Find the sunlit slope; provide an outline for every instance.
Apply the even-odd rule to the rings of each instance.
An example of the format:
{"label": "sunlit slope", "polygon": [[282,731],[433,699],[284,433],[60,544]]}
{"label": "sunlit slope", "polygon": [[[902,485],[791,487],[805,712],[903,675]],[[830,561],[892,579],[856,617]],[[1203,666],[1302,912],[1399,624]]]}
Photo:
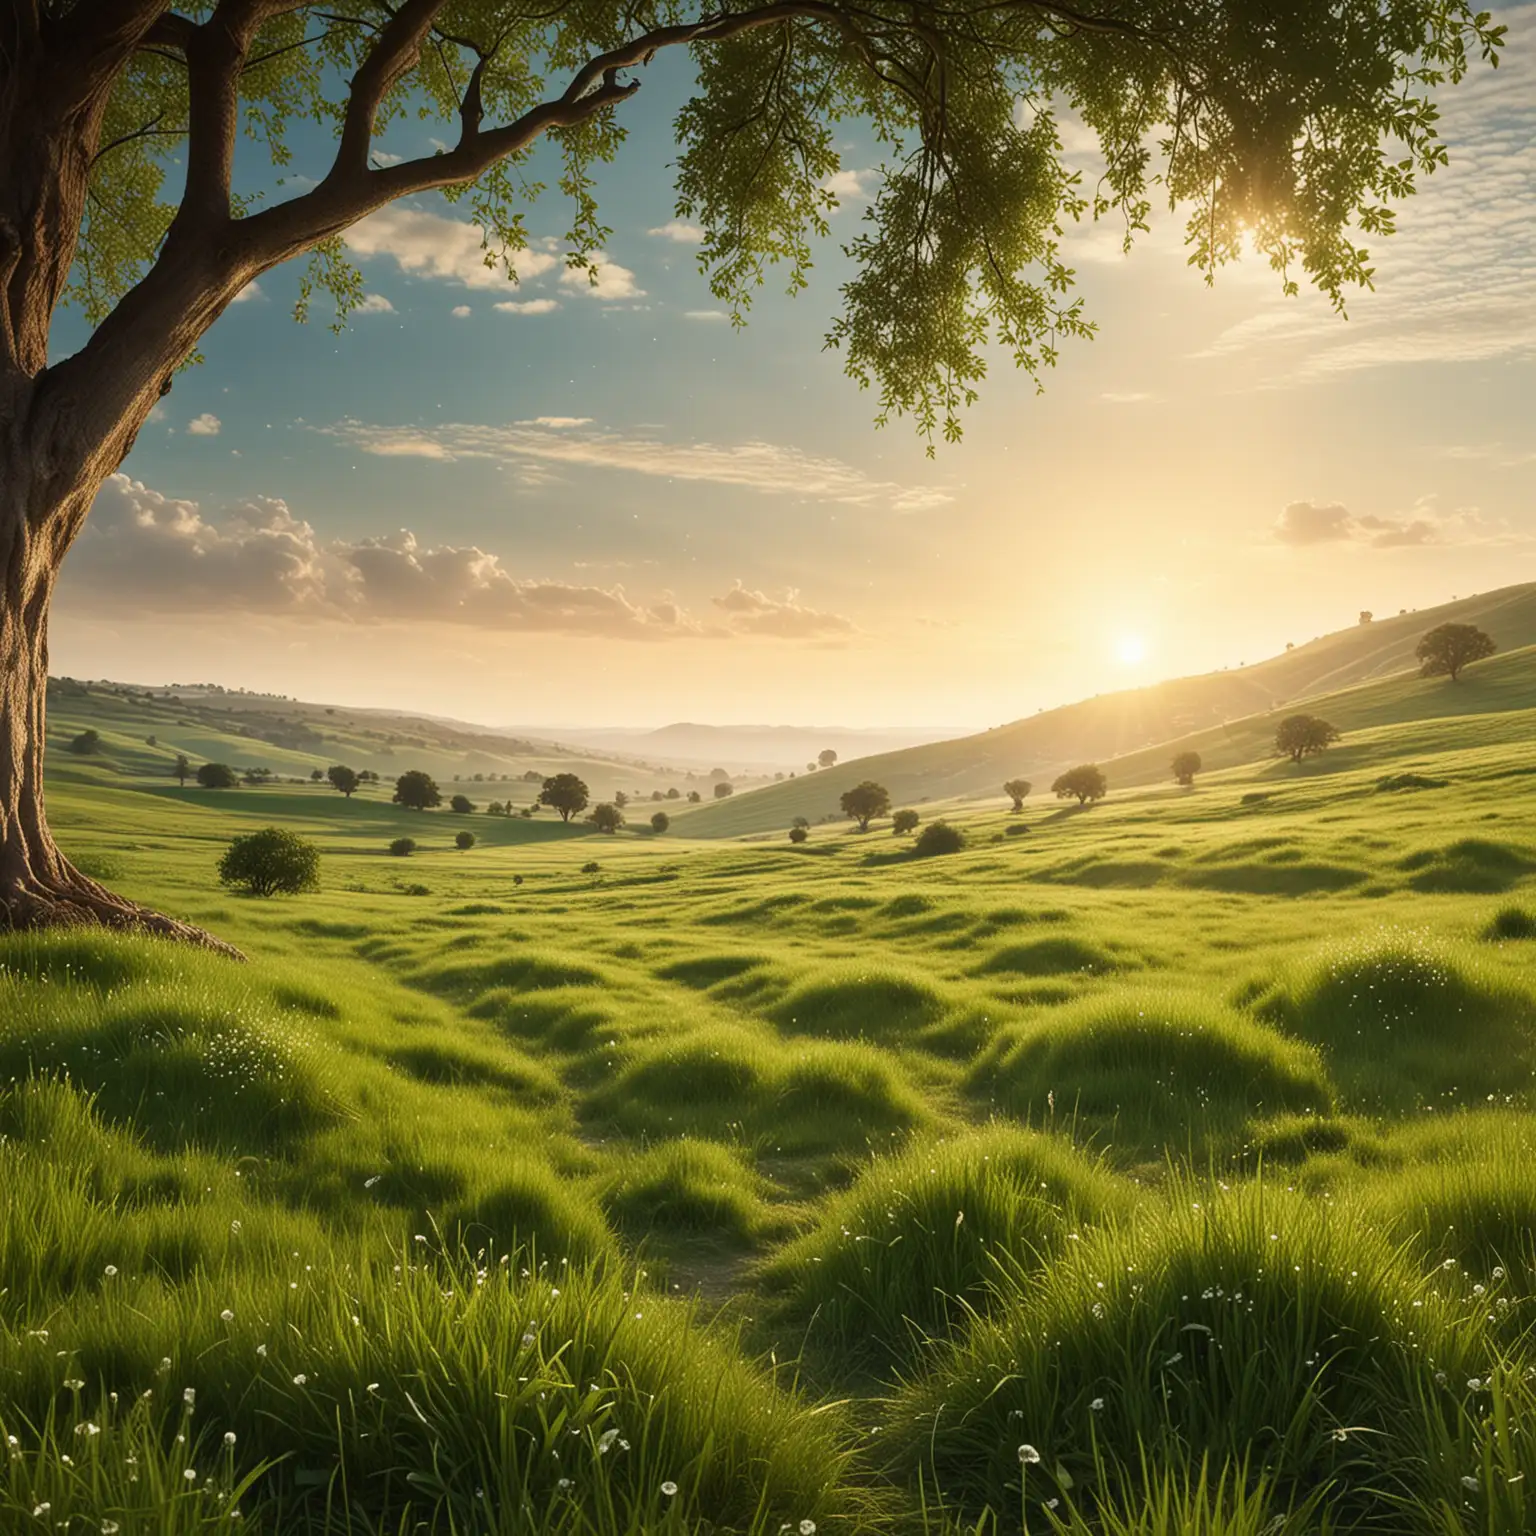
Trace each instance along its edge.
{"label": "sunlit slope", "polygon": [[[48,749],[55,763],[69,758],[69,742],[90,728],[101,737],[100,764],[128,777],[170,778],[178,754],[186,754],[192,766],[215,760],[239,769],[260,765],[282,778],[302,777],[336,763],[374,771],[388,784],[407,769],[423,769],[447,787],[462,777],[466,792],[479,802],[510,797],[520,806],[536,800],[539,778],[570,771],[585,779],[597,797],[608,798],[618,788],[644,793],[682,783],[681,775],[662,776],[637,763],[584,749],[563,752],[550,743],[476,733],[451,724],[416,717],[379,715],[290,701],[249,700],[230,694],[218,699],[127,696],[93,684],[86,693],[55,687],[49,693]],[[291,732],[291,744],[268,738]]]}
{"label": "sunlit slope", "polygon": [[[1401,720],[1536,707],[1536,652],[1520,648],[1536,646],[1536,583],[1341,631],[1240,671],[1221,672],[1090,699],[980,734],[856,761],[685,813],[683,823],[690,837],[736,836],[788,827],[797,815],[815,822],[837,811],[840,793],[865,778],[885,784],[897,806],[962,797],[1000,797],[1003,780],[1021,775],[1033,781],[1037,795],[1063,766],[1082,761],[1116,762],[1115,784],[1150,782],[1164,774],[1174,743],[1192,745],[1215,766],[1226,766],[1266,755],[1276,713],[1303,707],[1325,714],[1343,729]],[[1443,622],[1476,623],[1495,636],[1502,654],[1468,672],[1460,685],[1418,678],[1412,652],[1426,629]]]}

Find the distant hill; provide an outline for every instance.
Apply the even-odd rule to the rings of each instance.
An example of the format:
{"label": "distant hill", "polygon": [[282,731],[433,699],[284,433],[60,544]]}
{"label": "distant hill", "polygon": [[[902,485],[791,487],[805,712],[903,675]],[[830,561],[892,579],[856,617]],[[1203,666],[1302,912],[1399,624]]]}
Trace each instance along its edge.
{"label": "distant hill", "polygon": [[931,726],[859,728],[837,726],[746,725],[728,726],[681,722],[654,729],[517,727],[517,733],[536,735],[641,759],[648,762],[708,770],[719,765],[734,775],[740,772],[800,771],[823,750],[833,750],[845,761],[956,737],[963,732],[955,727]]}
{"label": "distant hill", "polygon": [[[1428,609],[1381,619],[1322,637],[1258,664],[1095,697],[974,735],[871,757],[685,812],[679,829],[694,837],[727,837],[787,827],[797,815],[815,822],[837,811],[840,793],[866,777],[885,784],[897,806],[970,797],[1001,797],[1001,783],[1014,775],[1032,780],[1038,795],[1062,768],[1082,761],[1117,762],[1116,783],[1149,783],[1165,772],[1172,746],[1187,739],[1216,765],[1262,757],[1263,736],[1273,733],[1272,714],[1327,696],[1341,727],[1424,716],[1391,712],[1424,708],[1441,713],[1490,707],[1470,682],[1491,668],[1516,692],[1529,691],[1523,702],[1494,705],[1502,709],[1536,706],[1536,652],[1521,659],[1508,654],[1536,644],[1536,583],[1527,583]],[[1454,695],[1445,680],[1418,680],[1414,649],[1425,630],[1444,622],[1474,623],[1494,636],[1503,654],[1468,675],[1467,692]],[[1397,679],[1391,690],[1359,701],[1359,709],[1387,711],[1380,719],[1355,718],[1349,701],[1332,704],[1332,695],[1387,678]]]}

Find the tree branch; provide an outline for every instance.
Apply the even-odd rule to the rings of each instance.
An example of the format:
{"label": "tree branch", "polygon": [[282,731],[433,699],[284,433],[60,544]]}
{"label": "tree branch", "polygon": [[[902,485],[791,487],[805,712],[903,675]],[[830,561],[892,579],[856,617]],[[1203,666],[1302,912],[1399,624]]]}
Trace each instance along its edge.
{"label": "tree branch", "polygon": [[407,0],[379,33],[378,41],[354,77],[345,114],[340,144],[331,175],[354,176],[367,175],[369,151],[377,110],[392,86],[417,63],[421,48],[446,0]]}

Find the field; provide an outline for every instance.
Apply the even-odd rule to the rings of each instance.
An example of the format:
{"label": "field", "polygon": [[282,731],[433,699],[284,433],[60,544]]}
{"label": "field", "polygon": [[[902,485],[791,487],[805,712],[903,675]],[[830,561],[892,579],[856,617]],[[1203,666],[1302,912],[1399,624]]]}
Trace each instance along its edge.
{"label": "field", "polygon": [[[125,761],[52,753],[51,812],[61,842],[89,873],[240,944],[247,965],[122,936],[0,936],[0,1429],[10,1438],[0,1529],[126,1532],[825,1532],[1275,1536],[1364,1531],[1430,1536],[1536,1531],[1536,654],[1483,662],[1460,683],[1387,680],[1358,689],[1341,746],[1299,768],[1261,756],[1262,736],[1191,790],[1149,784],[1082,811],[1039,800],[922,806],[965,828],[966,850],[925,859],[883,827],[813,826],[808,842],[688,837],[692,811],[665,834],[402,809],[301,784],[203,793]],[[219,888],[213,866],[232,835],[276,823],[315,839],[324,859],[319,893],[260,901]],[[406,860],[384,850],[406,832],[422,846]]]}

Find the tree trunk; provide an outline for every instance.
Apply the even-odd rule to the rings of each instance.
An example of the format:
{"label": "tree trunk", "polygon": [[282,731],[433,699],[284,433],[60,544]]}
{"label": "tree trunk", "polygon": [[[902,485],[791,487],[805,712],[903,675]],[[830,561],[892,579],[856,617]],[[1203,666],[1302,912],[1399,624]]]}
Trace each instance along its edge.
{"label": "tree trunk", "polygon": [[239,959],[239,951],[194,926],[162,915],[117,896],[75,869],[55,844],[47,822],[44,791],[48,611],[60,561],[96,487],[79,488],[64,505],[53,505],[47,488],[58,467],[46,449],[28,442],[26,412],[0,404],[0,931],[89,924],[159,935],[197,944]]}

